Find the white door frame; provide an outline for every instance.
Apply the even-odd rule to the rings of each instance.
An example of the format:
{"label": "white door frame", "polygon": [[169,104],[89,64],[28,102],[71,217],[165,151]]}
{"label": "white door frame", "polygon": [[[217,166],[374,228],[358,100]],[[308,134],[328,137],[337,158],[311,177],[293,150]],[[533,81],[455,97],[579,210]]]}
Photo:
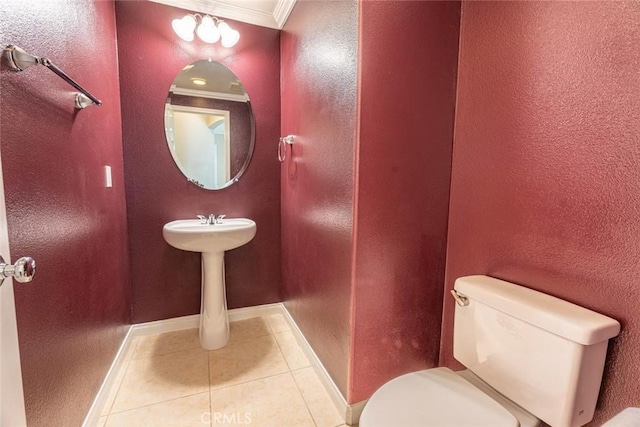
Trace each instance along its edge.
{"label": "white door frame", "polygon": [[[26,418],[19,350],[13,284],[12,278],[6,278],[0,289],[0,426],[21,427],[26,425]],[[0,253],[8,264],[12,262],[9,246],[5,204],[5,197],[1,161],[0,157]]]}

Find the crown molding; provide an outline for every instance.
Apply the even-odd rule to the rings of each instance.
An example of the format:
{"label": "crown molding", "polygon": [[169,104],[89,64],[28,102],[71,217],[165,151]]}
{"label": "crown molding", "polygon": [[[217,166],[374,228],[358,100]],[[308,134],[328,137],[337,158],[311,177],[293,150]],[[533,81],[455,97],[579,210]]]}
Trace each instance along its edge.
{"label": "crown molding", "polygon": [[248,95],[239,95],[224,93],[182,88],[172,85],[170,88],[170,92],[174,94],[180,95],[197,97],[215,99],[229,101],[241,102],[245,102],[249,101]]}
{"label": "crown molding", "polygon": [[279,29],[283,28],[292,10],[296,3],[296,0],[278,0],[273,12],[273,17],[277,24]]}
{"label": "crown molding", "polygon": [[269,12],[254,9],[245,5],[240,2],[229,0],[149,0],[153,2],[163,4],[197,12],[213,15],[217,17],[225,18],[260,26],[276,29],[282,29],[297,0],[278,0],[273,2],[273,10]]}

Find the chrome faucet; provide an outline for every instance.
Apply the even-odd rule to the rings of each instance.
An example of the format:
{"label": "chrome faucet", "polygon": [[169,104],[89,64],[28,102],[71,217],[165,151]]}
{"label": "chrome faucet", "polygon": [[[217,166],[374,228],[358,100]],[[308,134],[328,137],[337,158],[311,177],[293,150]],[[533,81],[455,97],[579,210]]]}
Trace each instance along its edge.
{"label": "chrome faucet", "polygon": [[207,217],[203,215],[197,215],[197,218],[200,219],[200,224],[207,225],[222,224],[222,220],[227,216],[225,215],[220,215],[216,217],[216,215],[212,213]]}

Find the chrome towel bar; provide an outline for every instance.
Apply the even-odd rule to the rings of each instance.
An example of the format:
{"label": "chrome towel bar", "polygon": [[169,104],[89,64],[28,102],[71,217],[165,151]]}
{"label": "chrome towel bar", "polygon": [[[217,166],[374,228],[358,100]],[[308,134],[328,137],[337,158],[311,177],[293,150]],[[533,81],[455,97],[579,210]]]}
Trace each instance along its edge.
{"label": "chrome towel bar", "polygon": [[7,45],[4,49],[3,55],[7,60],[8,64],[13,71],[23,71],[27,68],[33,65],[43,65],[52,71],[81,93],[76,94],[75,102],[78,109],[82,109],[92,105],[101,105],[102,102],[81,86],[48,59],[44,57],[37,57],[29,54],[19,47],[14,45]]}

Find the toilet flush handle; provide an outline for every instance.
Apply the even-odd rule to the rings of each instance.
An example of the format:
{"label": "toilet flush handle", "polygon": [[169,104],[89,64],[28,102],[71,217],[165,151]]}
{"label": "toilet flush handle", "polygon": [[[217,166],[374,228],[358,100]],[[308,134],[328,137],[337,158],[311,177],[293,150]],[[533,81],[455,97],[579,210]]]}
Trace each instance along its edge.
{"label": "toilet flush handle", "polygon": [[465,306],[469,305],[469,298],[464,295],[454,290],[450,291],[456,302],[456,304],[461,307],[465,307]]}

